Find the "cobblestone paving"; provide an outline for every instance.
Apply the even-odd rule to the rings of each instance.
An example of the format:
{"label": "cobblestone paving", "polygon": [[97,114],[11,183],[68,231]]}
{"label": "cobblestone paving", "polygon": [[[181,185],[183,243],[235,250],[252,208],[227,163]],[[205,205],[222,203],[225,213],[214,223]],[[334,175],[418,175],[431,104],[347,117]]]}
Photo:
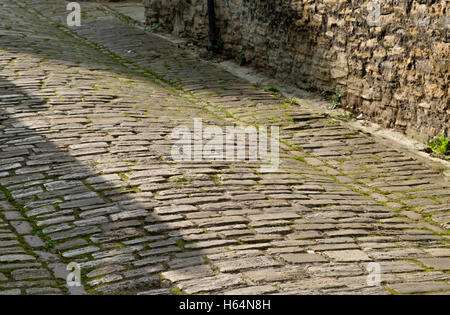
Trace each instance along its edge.
{"label": "cobblestone paving", "polygon": [[[371,137],[347,127],[345,123],[302,109],[302,104],[291,104],[179,49],[159,36],[146,33],[125,23],[96,3],[82,3],[82,27],[66,28],[66,5],[63,1],[0,0],[0,294],[73,294],[65,284],[65,266],[73,261],[81,264],[84,289],[91,294],[372,294],[449,292],[450,251],[448,233],[450,217],[450,184],[441,171]],[[174,141],[169,137],[174,127],[182,125],[192,126],[194,118],[202,118],[205,125],[278,125],[281,129],[281,166],[277,173],[261,173],[257,162],[206,162],[176,163],[171,158],[170,151]],[[368,286],[366,265],[376,261],[381,267],[381,286]]]}

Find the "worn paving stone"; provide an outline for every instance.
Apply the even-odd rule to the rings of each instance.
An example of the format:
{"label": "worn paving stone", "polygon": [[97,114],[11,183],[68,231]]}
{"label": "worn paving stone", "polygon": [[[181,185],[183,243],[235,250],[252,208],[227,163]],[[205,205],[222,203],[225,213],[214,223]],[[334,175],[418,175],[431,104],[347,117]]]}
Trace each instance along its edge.
{"label": "worn paving stone", "polygon": [[406,248],[404,249],[400,249],[388,250],[384,251],[370,252],[370,256],[377,260],[382,260],[403,259],[408,259],[421,258],[426,256],[424,252],[418,249],[410,248]]}
{"label": "worn paving stone", "polygon": [[220,294],[227,295],[262,295],[272,293],[278,291],[274,286],[270,285],[266,285],[262,286],[251,286],[244,288],[239,289],[235,289],[223,292],[220,292]]}
{"label": "worn paving stone", "polygon": [[28,234],[34,231],[33,230],[33,229],[29,222],[25,221],[11,221],[10,223],[15,229],[19,234]]}
{"label": "worn paving stone", "polygon": [[87,254],[95,252],[99,250],[100,250],[100,248],[93,246],[89,246],[87,247],[74,249],[74,250],[65,251],[62,255],[64,257],[69,258],[73,257]]}
{"label": "worn paving stone", "polygon": [[140,292],[136,295],[172,295],[170,289],[164,288],[162,289],[157,289],[148,291]]}
{"label": "worn paving stone", "polygon": [[242,284],[243,282],[242,278],[238,276],[234,275],[219,275],[219,276],[204,278],[203,279],[207,283],[202,284],[197,281],[199,280],[193,280],[183,281],[177,284],[177,287],[189,294],[199,293],[197,292],[203,291],[207,292],[215,290],[223,289],[237,285]]}
{"label": "worn paving stone", "polygon": [[42,247],[46,245],[45,244],[44,241],[40,238],[34,235],[25,235],[23,236],[26,243],[30,246],[34,248]]}
{"label": "worn paving stone", "polygon": [[401,294],[416,294],[436,292],[446,291],[450,290],[450,285],[445,282],[439,282],[419,282],[392,284],[387,287]]}
{"label": "worn paving stone", "polygon": [[344,277],[359,276],[364,274],[365,267],[359,265],[355,263],[340,263],[338,264],[320,265],[316,265],[308,266],[306,269],[307,274],[311,277]]}
{"label": "worn paving stone", "polygon": [[101,276],[119,272],[125,269],[125,267],[118,265],[111,265],[109,266],[103,267],[95,269],[94,270],[89,272],[86,276],[89,278],[95,278]]}
{"label": "worn paving stone", "polygon": [[[299,292],[303,295],[309,291],[321,290],[339,288],[346,288],[345,284],[333,278],[313,278],[309,279],[302,279],[301,281],[289,282],[282,283],[278,284],[282,291],[287,293],[290,292]],[[318,291],[315,292],[318,293]]]}
{"label": "worn paving stone", "polygon": [[8,279],[4,274],[0,273],[0,281],[7,281]]}
{"label": "worn paving stone", "polygon": [[219,246],[223,246],[230,245],[238,243],[236,240],[213,240],[211,241],[202,242],[196,243],[188,244],[183,247],[186,249],[198,249],[212,247]]}
{"label": "worn paving stone", "polygon": [[21,294],[21,290],[19,289],[9,289],[7,290],[0,290],[0,295],[19,295]]}
{"label": "worn paving stone", "polygon": [[370,261],[371,259],[367,254],[360,250],[343,250],[339,251],[327,251],[323,253],[328,256],[332,259],[338,262],[343,262],[364,261]]}
{"label": "worn paving stone", "polygon": [[31,261],[36,260],[36,257],[30,255],[22,254],[24,255],[16,254],[13,254],[9,255],[0,255],[0,262],[5,263],[20,261]]}
{"label": "worn paving stone", "polygon": [[164,272],[160,274],[165,278],[168,279],[173,282],[192,279],[198,277],[209,277],[214,275],[214,273],[210,266],[206,265],[200,265],[202,266],[190,267],[185,268]]}
{"label": "worn paving stone", "polygon": [[50,277],[50,273],[48,270],[44,269],[23,269],[19,270],[16,270],[12,271],[12,275],[15,280],[24,280],[33,279],[46,278]]}
{"label": "worn paving stone", "polygon": [[60,289],[52,287],[44,287],[40,288],[30,288],[26,289],[26,293],[32,295],[38,295],[51,294],[51,295],[58,294],[56,295],[62,294],[62,291]]}
{"label": "worn paving stone", "polygon": [[248,269],[252,268],[265,267],[270,267],[274,266],[281,265],[281,263],[271,258],[261,256],[257,257],[252,257],[246,258],[227,261],[216,263],[215,264],[221,272],[228,272]]}
{"label": "worn paving stone", "polygon": [[246,279],[256,283],[263,282],[273,283],[274,282],[281,282],[291,280],[298,280],[310,277],[305,269],[301,267],[295,268],[290,267],[288,268],[281,268],[275,269],[271,268],[267,268],[263,270],[246,271],[243,274],[244,279]]}
{"label": "worn paving stone", "polygon": [[421,271],[424,269],[418,264],[413,262],[405,261],[395,261],[391,262],[379,262],[380,268],[382,273],[393,273],[408,272],[412,272]]}
{"label": "worn paving stone", "polygon": [[417,260],[419,261],[428,267],[439,270],[450,270],[450,258],[422,258]]}
{"label": "worn paving stone", "polygon": [[437,257],[450,257],[450,248],[431,248],[429,249],[425,249],[426,252],[431,255]]}
{"label": "worn paving stone", "polygon": [[295,264],[310,263],[327,262],[327,259],[320,255],[316,254],[303,253],[299,253],[297,254],[285,254],[281,255],[282,258],[288,262],[291,263]]}

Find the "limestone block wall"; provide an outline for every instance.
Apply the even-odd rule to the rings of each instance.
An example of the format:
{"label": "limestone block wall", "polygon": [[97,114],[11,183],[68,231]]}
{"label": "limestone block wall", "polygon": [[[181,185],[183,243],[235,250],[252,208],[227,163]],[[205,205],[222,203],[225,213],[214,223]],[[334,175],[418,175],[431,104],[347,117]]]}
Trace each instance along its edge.
{"label": "limestone block wall", "polygon": [[[449,31],[450,25],[449,10],[450,0],[380,0],[376,1],[356,0],[216,0],[216,8],[218,35],[223,43],[224,52],[236,58],[243,55],[251,65],[281,79],[289,81],[304,89],[314,89],[342,94],[342,104],[386,127],[394,128],[422,141],[427,141],[430,137],[440,134],[443,129],[450,133],[449,81],[450,55]],[[148,25],[159,24],[180,37],[189,37],[200,45],[206,46],[208,33],[207,0],[144,0]],[[379,20],[374,9],[378,2],[380,9]]]}

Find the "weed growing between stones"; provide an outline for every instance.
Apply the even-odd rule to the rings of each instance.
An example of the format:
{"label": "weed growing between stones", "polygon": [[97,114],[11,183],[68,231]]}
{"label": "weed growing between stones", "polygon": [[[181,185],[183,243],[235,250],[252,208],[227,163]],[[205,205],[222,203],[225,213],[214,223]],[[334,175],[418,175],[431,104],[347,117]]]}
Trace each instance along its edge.
{"label": "weed growing between stones", "polygon": [[341,105],[342,95],[340,93],[336,93],[331,97],[330,104],[330,109],[333,109],[340,108],[342,104]]}
{"label": "weed growing between stones", "polygon": [[427,152],[436,157],[447,160],[450,160],[450,149],[449,140],[445,131],[444,129],[440,137],[435,137],[429,142],[428,143]]}
{"label": "weed growing between stones", "polygon": [[247,64],[247,61],[245,53],[241,52],[239,56],[239,62],[240,66],[243,66]]}
{"label": "weed growing between stones", "polygon": [[277,87],[273,86],[270,86],[266,88],[263,90],[275,96],[279,97],[281,95],[280,91]]}

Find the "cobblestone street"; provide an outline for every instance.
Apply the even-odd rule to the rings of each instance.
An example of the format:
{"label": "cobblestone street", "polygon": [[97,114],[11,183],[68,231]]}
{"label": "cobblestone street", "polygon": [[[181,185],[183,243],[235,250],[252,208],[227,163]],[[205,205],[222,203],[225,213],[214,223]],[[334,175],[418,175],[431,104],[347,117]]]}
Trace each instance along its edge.
{"label": "cobblestone street", "polygon": [[[83,2],[81,27],[67,27],[66,2],[53,0],[0,0],[0,294],[414,294],[450,292],[450,178],[443,173],[447,170],[372,136],[353,129],[347,123],[307,109],[239,78],[212,63],[196,58],[162,37],[132,26],[99,3]],[[260,172],[260,163],[247,161],[177,162],[172,159],[172,131],[179,126],[193,126],[195,118],[201,118],[204,126],[280,126],[280,166],[277,172]],[[74,261],[81,267],[82,287],[66,286],[67,266]],[[382,284],[373,286],[368,281],[370,263],[379,263]]]}

